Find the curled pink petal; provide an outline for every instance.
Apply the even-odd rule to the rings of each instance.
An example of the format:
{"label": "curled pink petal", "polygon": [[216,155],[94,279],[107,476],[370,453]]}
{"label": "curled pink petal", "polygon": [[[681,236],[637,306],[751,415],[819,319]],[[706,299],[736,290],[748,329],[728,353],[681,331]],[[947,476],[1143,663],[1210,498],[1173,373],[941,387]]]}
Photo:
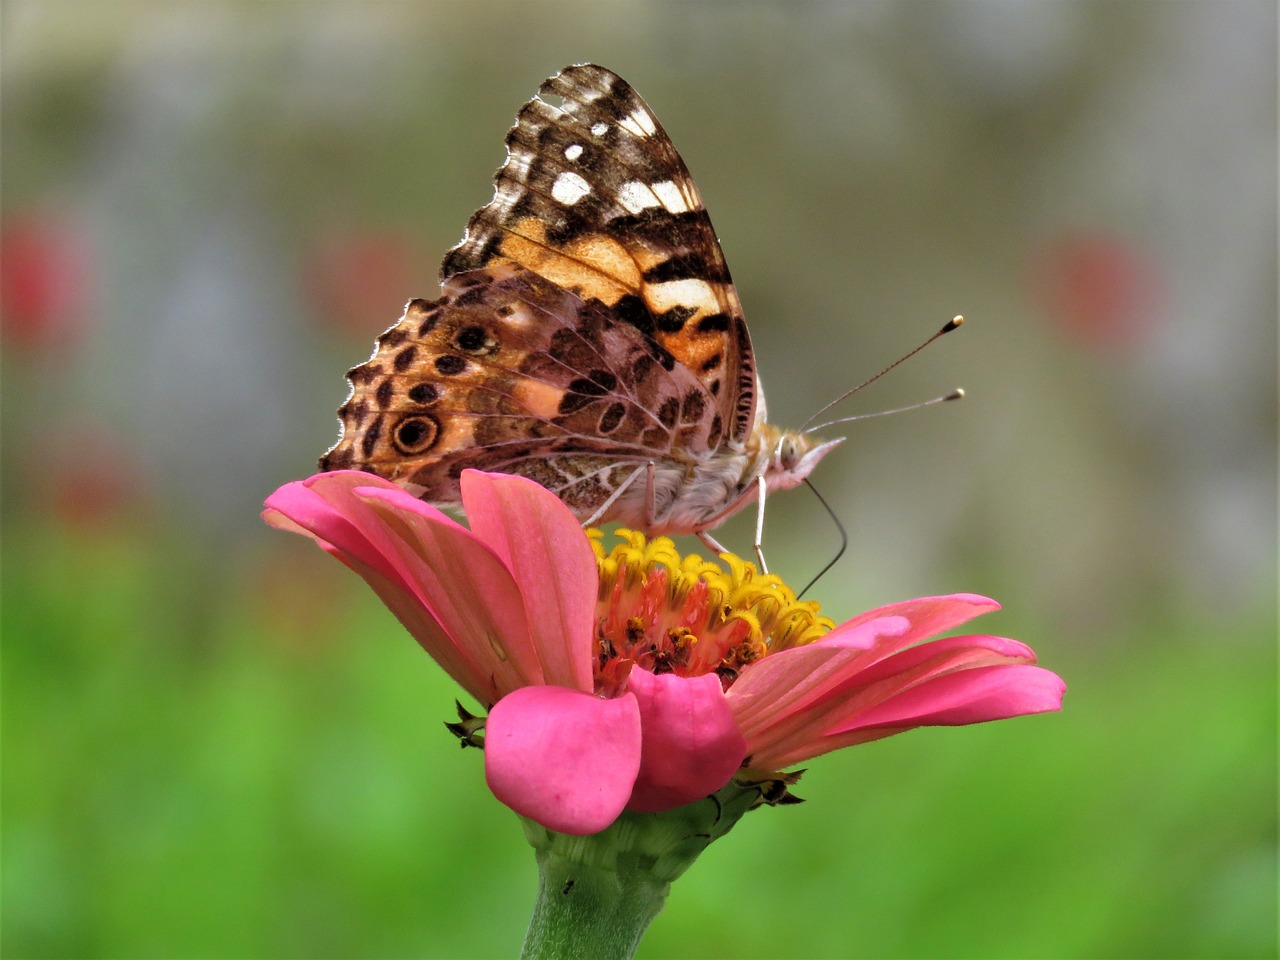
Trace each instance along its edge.
{"label": "curled pink petal", "polygon": [[876,727],[956,726],[1060,710],[1066,685],[1058,675],[1041,667],[1023,664],[1007,664],[966,670],[935,677],[865,712],[839,732]]}
{"label": "curled pink petal", "polygon": [[670,674],[657,675],[636,666],[629,675],[628,688],[638,702],[643,734],[640,769],[627,809],[642,812],[654,812],[674,808],[708,796],[723,787],[742,764],[748,746],[725,699],[719,679],[714,673],[689,678]]}
{"label": "curled pink petal", "polygon": [[527,478],[465,470],[461,476],[461,495],[472,532],[501,558],[517,582],[545,682],[590,692],[592,688],[591,650],[598,581],[596,557],[576,518],[559,498]]}
{"label": "curled pink petal", "polygon": [[[910,624],[909,629],[896,636],[892,650],[901,649],[960,625],[980,615],[1000,609],[999,603],[989,598],[973,594],[953,594],[913,599],[880,607],[859,615],[839,626],[817,642],[824,644],[838,644],[847,632],[853,631],[869,621],[900,616]],[[881,654],[893,651],[879,650]]]}
{"label": "curled pink petal", "polygon": [[866,668],[848,670],[835,682],[828,685],[824,699],[800,716],[800,710],[784,721],[795,729],[804,729],[825,734],[844,727],[868,711],[936,677],[951,673],[1004,664],[1036,662],[1034,652],[1019,642],[996,637],[977,635],[935,640],[901,651]]}
{"label": "curled pink petal", "polygon": [[874,617],[864,615],[840,625],[814,643],[813,647],[838,649],[851,652],[861,652],[874,650],[883,645],[885,639],[897,639],[912,635],[912,622],[904,616],[890,614]]}
{"label": "curled pink petal", "polygon": [[501,561],[460,524],[389,482],[360,471],[340,471],[316,475],[301,483],[287,484],[268,498],[263,518],[276,527],[307,534],[362,576],[422,646],[459,683],[486,706],[508,691],[543,680],[513,580]]}
{"label": "curled pink petal", "polygon": [[482,703],[489,704],[517,687],[544,682],[517,584],[501,560],[468,530],[401,489],[357,488],[353,495],[366,502],[386,530],[394,532],[389,546],[420,604],[438,620],[457,646],[490,673],[497,696]]}
{"label": "curled pink petal", "polygon": [[758,747],[756,732],[769,727],[769,742],[779,737],[778,717],[803,710],[837,695],[850,678],[884,658],[982,614],[999,608],[997,601],[975,594],[955,594],[916,599],[875,608],[840,625],[815,643],[778,652],[751,666],[728,692],[736,719],[751,741],[754,753]]}
{"label": "curled pink petal", "polygon": [[933,630],[948,629],[996,606],[993,600],[971,595],[926,598],[879,608],[845,623],[815,643],[778,652],[748,666],[725,696],[748,741],[751,767],[775,771],[832,750],[925,725],[956,725],[1060,709],[1064,685],[1056,675],[1035,666],[1035,653],[1022,642],[992,636],[955,637],[918,643]]}
{"label": "curled pink petal", "polygon": [[323,548],[345,562],[352,559],[376,570],[387,579],[396,580],[396,573],[373,542],[362,532],[344,507],[353,489],[358,486],[379,485],[395,488],[390,482],[359,471],[337,471],[282,485],[266,499],[262,518],[270,525],[280,529],[309,536]]}
{"label": "curled pink petal", "polygon": [[627,695],[609,701],[581,691],[556,686],[534,686],[518,689],[498,701],[488,716],[485,735],[485,767],[487,784],[498,799],[517,812],[555,831],[576,835],[596,833],[610,825],[627,805],[639,770],[641,758],[641,720],[635,697]]}
{"label": "curled pink petal", "polygon": [[[867,651],[879,646],[892,644],[911,631],[911,623],[903,617],[887,616],[869,620],[865,619],[853,626],[843,625],[818,642],[781,651],[751,665],[733,685],[728,694],[737,723],[746,731],[775,726],[780,718],[805,709],[810,705],[829,698],[835,688],[857,672],[868,659]],[[833,642],[826,642],[836,633],[841,635]],[[754,741],[752,733],[748,732],[748,739]]]}

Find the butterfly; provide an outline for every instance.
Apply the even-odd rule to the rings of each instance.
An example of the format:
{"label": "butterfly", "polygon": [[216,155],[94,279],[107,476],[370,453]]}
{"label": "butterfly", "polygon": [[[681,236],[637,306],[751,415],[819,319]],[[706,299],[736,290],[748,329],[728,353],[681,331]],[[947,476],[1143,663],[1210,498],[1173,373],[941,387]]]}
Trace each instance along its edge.
{"label": "butterfly", "polygon": [[358,469],[392,480],[426,501],[446,506],[460,503],[459,475],[466,467],[522,475],[553,491],[587,526],[612,521],[652,534],[695,534],[714,552],[724,551],[708,532],[765,492],[798,486],[837,443],[769,424],[743,311],[702,198],[683,161],[652,111],[627,82],[602,66],[569,66],[542,84],[537,95],[521,108],[506,138],[507,159],[496,175],[493,199],[471,217],[462,240],[443,257],[439,298],[410,300],[401,319],[378,338],[371,359],[347,372],[351,393],[338,412],[342,431],[338,442],[319,459],[321,470]]}

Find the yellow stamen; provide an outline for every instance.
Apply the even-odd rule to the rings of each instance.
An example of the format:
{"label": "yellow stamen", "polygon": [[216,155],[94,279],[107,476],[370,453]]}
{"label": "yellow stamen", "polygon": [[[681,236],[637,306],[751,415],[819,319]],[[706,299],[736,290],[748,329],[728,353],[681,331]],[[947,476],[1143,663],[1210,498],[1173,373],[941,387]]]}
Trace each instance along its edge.
{"label": "yellow stamen", "polygon": [[755,565],[732,554],[721,554],[722,564],[694,555],[681,556],[668,537],[648,539],[638,532],[619,528],[615,535],[620,542],[606,551],[600,530],[587,530],[599,566],[598,623],[599,659],[596,672],[597,688],[606,692],[623,684],[632,665],[690,677],[715,671],[727,688],[745,666],[773,652],[815,641],[834,626],[815,601],[800,601],[786,584],[775,575],[759,573]]}

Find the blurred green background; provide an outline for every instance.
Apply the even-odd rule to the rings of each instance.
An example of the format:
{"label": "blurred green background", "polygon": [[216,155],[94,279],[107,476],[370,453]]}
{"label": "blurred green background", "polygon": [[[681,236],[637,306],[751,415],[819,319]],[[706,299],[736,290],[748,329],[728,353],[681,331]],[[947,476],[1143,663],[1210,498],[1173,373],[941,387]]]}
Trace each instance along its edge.
{"label": "blurred green background", "polygon": [[[0,267],[3,299],[3,955],[11,957],[482,957],[515,955],[532,902],[536,868],[514,817],[485,791],[481,759],[442,730],[456,691],[354,577],[305,543],[261,526],[259,503],[277,484],[307,475],[335,435],[343,378],[411,296],[434,296],[438,259],[485,200],[514,111],[561,65],[593,59],[628,77],[661,117],[703,190],[747,309],[774,422],[793,425],[961,312],[971,323],[841,409],[879,411],[964,385],[966,403],[858,424],[814,478],[851,531],[851,552],[814,590],[836,620],[890,600],[965,589],[1006,604],[977,628],[1027,640],[1070,685],[1065,712],[969,729],[920,731],[816,760],[799,789],[806,805],[753,812],[682,879],[640,949],[643,957],[1267,957],[1276,955],[1276,7],[1273,2],[764,3],[4,2]],[[772,564],[798,587],[835,547],[836,532],[803,490],[772,499],[765,538]],[[746,553],[751,521],[738,518],[722,539]]]}

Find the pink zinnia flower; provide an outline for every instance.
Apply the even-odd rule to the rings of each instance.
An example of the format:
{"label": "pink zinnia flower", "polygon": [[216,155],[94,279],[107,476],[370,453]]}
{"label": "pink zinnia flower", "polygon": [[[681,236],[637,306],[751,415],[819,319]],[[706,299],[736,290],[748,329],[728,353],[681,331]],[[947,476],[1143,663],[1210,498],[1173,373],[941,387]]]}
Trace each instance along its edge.
{"label": "pink zinnia flower", "polygon": [[386,480],[344,470],[285,485],[267,499],[266,522],[310,537],[361,575],[434,659],[489,711],[484,738],[486,778],[495,795],[515,811],[561,833],[590,834],[608,827],[622,811],[661,811],[688,804],[719,790],[735,777],[767,784],[785,768],[828,751],[926,725],[959,725],[1060,709],[1065,686],[1057,675],[1035,665],[1035,652],[1016,641],[981,634],[920,642],[998,607],[994,601],[968,594],[926,598],[879,608],[837,627],[773,576],[758,574],[752,565],[726,555],[727,568],[695,556],[681,557],[669,540],[620,531],[621,543],[606,553],[596,532],[585,533],[560,499],[523,477],[464,471],[460,483],[470,530]]}

